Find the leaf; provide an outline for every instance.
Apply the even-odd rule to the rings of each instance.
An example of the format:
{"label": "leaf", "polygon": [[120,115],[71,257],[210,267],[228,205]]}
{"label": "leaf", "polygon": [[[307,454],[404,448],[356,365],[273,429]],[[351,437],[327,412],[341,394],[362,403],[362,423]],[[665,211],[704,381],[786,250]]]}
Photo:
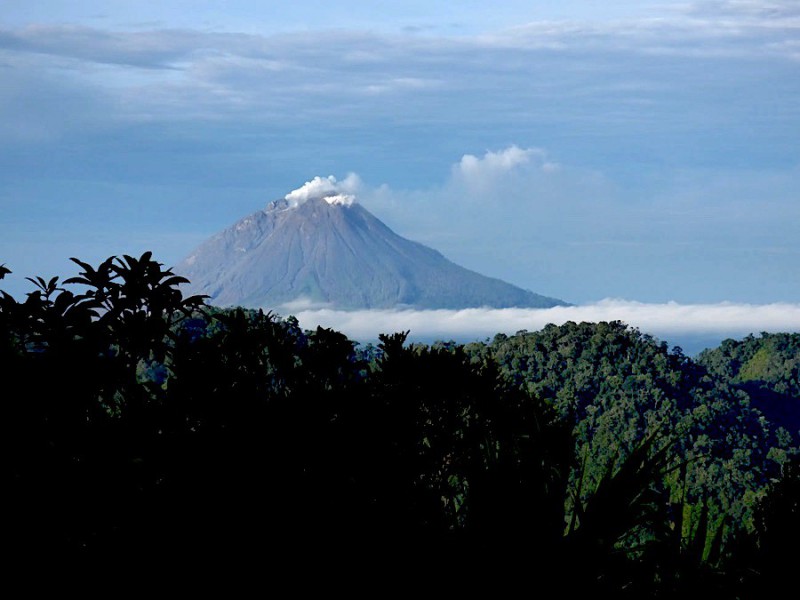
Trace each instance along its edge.
{"label": "leaf", "polygon": [[95,272],[91,265],[80,260],[72,256],[69,260],[77,264],[83,268],[87,273],[91,273]]}
{"label": "leaf", "polygon": [[76,284],[87,285],[91,286],[92,282],[86,278],[78,276],[79,277],[72,277],[67,279],[62,283],[67,284]]}
{"label": "leaf", "polygon": [[199,295],[194,295],[187,298],[183,300],[184,305],[199,305],[204,304],[205,299],[210,298],[210,296],[206,294],[201,294]]}
{"label": "leaf", "polygon": [[29,281],[35,285],[40,291],[33,293],[47,293],[47,288],[46,283],[42,277],[37,276],[35,279],[30,277],[25,277],[25,279]]}
{"label": "leaf", "polygon": [[173,286],[178,285],[184,283],[191,283],[187,278],[180,276],[172,276],[161,282],[162,285],[167,286]]}

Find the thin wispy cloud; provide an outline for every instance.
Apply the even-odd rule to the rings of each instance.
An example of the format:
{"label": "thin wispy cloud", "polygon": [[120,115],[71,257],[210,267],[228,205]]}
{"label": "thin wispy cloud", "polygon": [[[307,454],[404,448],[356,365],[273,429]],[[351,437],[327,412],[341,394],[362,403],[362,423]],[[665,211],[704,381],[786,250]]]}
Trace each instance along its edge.
{"label": "thin wispy cloud", "polygon": [[699,0],[683,5],[682,11],[690,15],[702,15],[710,17],[750,19],[750,22],[763,25],[776,24],[800,26],[800,6],[793,0]]}
{"label": "thin wispy cloud", "polygon": [[[0,28],[0,48],[5,62],[12,65],[34,56],[41,70],[59,70],[68,59],[74,75],[96,83],[97,65],[109,65],[130,77],[128,85],[119,85],[119,73],[108,78],[123,90],[140,91],[148,79],[164,89],[156,100],[163,104],[171,92],[173,109],[177,113],[189,105],[188,90],[195,105],[211,102],[219,115],[224,106],[213,100],[220,95],[234,99],[227,114],[241,119],[240,104],[248,106],[252,119],[264,108],[288,108],[288,95],[294,95],[295,107],[309,107],[309,100],[336,93],[341,99],[390,93],[402,98],[429,89],[457,95],[471,89],[507,89],[511,82],[522,99],[554,86],[563,99],[582,92],[590,82],[588,64],[606,73],[606,84],[636,89],[644,99],[649,85],[663,81],[663,76],[649,77],[642,66],[653,60],[647,56],[668,54],[691,61],[703,55],[723,60],[760,57],[796,59],[800,20],[786,3],[757,10],[748,3],[722,2],[693,5],[683,11],[672,11],[668,17],[584,23],[576,20],[533,22],[511,30],[454,38],[442,35],[419,36],[396,33],[370,33],[356,30],[300,31],[272,35],[180,29],[124,31],[69,24],[32,24],[21,28]],[[139,102],[145,110],[149,95],[141,95]],[[485,108],[503,106],[498,97]],[[628,83],[616,80],[624,72]],[[719,77],[705,70],[704,77]]]}
{"label": "thin wispy cloud", "polygon": [[[125,234],[162,214],[172,227],[202,239],[318,175],[359,173],[365,183],[358,200],[401,234],[435,247],[458,264],[573,303],[616,295],[650,301],[793,300],[799,296],[794,269],[800,254],[792,224],[798,223],[798,113],[794,99],[800,95],[800,26],[796,2],[634,2],[536,7],[517,1],[498,7],[464,7],[457,24],[438,7],[364,9],[367,14],[350,16],[343,9],[292,4],[279,17],[248,5],[201,3],[189,14],[162,4],[145,18],[132,8],[113,6],[101,20],[79,3],[10,3],[0,21],[0,182],[0,210],[9,217],[0,232],[0,259],[31,276],[53,256],[80,254],[72,249],[101,229]],[[39,254],[21,253],[22,224],[34,233]],[[173,265],[192,248],[152,250]],[[69,225],[46,205],[70,205]],[[131,251],[125,247],[108,247],[106,256]],[[402,20],[383,12],[402,11]]]}

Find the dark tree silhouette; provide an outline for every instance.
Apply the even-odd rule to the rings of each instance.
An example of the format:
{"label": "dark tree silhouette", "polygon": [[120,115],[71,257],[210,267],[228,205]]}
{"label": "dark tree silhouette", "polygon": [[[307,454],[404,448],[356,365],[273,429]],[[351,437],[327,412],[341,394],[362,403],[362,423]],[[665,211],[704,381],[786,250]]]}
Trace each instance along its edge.
{"label": "dark tree silhouette", "polygon": [[[375,565],[399,568],[403,558],[427,559],[441,582],[459,576],[461,584],[494,575],[536,591],[557,586],[565,593],[606,593],[622,597],[754,597],[787,581],[797,558],[798,479],[792,436],[774,429],[731,378],[742,374],[717,355],[710,370],[621,323],[565,324],[473,344],[408,344],[408,331],[380,335],[378,346],[360,346],[332,329],[302,330],[296,319],[264,311],[207,307],[200,296],[184,298],[179,286],[187,281],[145,255],[112,257],[95,267],[73,258],[80,275],[66,280],[29,278],[34,288],[22,302],[0,292],[0,374],[4,383],[2,475],[7,492],[4,550],[58,558],[139,555],[181,556],[246,551],[263,560],[267,555],[304,556],[306,568],[347,562],[358,572]],[[783,383],[791,343],[775,355],[748,349],[749,374],[775,373],[775,386]],[[11,271],[0,265],[0,280]]]}

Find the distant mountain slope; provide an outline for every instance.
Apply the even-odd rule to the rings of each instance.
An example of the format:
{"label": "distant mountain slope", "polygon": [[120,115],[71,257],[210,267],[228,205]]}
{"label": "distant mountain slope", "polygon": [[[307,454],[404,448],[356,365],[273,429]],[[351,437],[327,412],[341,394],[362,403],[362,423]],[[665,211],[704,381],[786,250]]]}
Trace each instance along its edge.
{"label": "distant mountain slope", "polygon": [[283,200],[270,203],[266,210],[256,212],[206,241],[174,269],[191,280],[191,293],[209,294],[211,304],[256,307],[276,307],[300,299],[344,309],[385,308],[404,306],[419,308],[516,307],[551,307],[565,303],[465,269],[448,260],[435,250],[397,235],[358,203],[336,197],[312,198],[299,204]]}

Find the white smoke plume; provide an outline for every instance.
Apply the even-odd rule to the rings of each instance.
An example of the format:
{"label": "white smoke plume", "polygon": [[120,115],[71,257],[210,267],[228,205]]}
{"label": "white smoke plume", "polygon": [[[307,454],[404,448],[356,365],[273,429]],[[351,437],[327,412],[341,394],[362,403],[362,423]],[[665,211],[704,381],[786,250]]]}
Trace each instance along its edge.
{"label": "white smoke plume", "polygon": [[360,178],[354,173],[350,173],[344,180],[339,181],[333,176],[324,177],[316,176],[299,188],[288,193],[285,197],[292,209],[311,199],[321,198],[331,204],[350,206],[356,201],[356,193],[361,186]]}

